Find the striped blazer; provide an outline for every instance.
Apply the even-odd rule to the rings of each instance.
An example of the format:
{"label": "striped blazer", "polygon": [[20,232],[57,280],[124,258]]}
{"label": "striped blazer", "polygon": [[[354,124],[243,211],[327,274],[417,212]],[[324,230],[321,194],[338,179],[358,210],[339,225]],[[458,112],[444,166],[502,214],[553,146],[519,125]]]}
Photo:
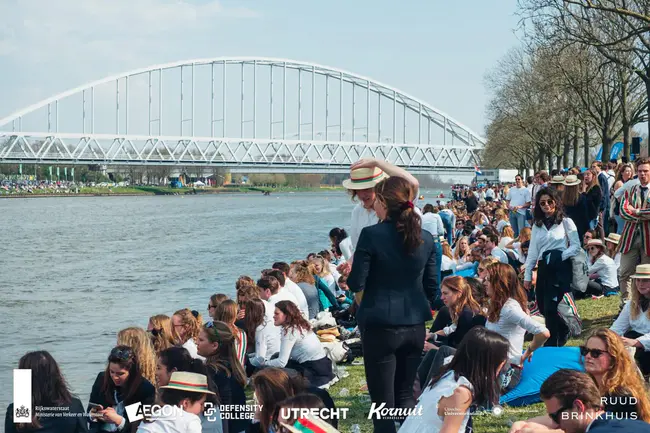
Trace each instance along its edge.
{"label": "striped blazer", "polygon": [[[635,185],[625,192],[620,205],[620,216],[625,220],[625,224],[619,246],[620,252],[624,254],[630,251],[635,233],[639,224],[640,226],[644,251],[646,255],[650,255],[650,207],[648,201],[650,197],[650,188],[646,193],[646,200],[642,203],[640,185]],[[632,214],[630,208],[642,209],[640,217]]]}

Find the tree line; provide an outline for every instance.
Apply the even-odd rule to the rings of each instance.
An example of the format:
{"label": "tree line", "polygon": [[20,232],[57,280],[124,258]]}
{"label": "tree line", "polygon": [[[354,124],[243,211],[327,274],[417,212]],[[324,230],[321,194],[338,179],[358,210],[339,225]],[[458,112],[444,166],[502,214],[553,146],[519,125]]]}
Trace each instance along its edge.
{"label": "tree line", "polygon": [[488,167],[550,169],[590,164],[594,147],[602,144],[602,159],[607,162],[613,144],[619,140],[623,142],[623,155],[630,159],[632,138],[636,135],[635,126],[650,121],[648,100],[650,96],[650,1],[641,0],[518,0],[521,45],[510,50],[486,76],[486,85],[490,93],[487,109],[488,125],[486,129],[487,141],[482,164]]}

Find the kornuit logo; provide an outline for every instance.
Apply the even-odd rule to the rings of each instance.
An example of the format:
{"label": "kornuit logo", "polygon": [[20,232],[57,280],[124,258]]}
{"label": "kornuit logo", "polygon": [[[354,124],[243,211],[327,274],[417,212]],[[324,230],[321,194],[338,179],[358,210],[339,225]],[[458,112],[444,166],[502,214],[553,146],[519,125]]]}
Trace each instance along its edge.
{"label": "kornuit logo", "polygon": [[24,406],[19,406],[21,407],[16,408],[15,413],[16,411],[16,417],[25,418],[31,417],[30,416],[30,409]]}
{"label": "kornuit logo", "polygon": [[410,416],[423,416],[423,406],[417,406],[414,408],[386,408],[386,404],[385,402],[378,405],[374,402],[371,405],[370,411],[368,415],[368,419],[399,419],[404,418]]}
{"label": "kornuit logo", "polygon": [[160,417],[170,418],[183,417],[183,408],[176,406],[162,406],[155,404],[151,405],[138,402],[125,407],[128,418],[130,422],[141,420],[145,418]]}

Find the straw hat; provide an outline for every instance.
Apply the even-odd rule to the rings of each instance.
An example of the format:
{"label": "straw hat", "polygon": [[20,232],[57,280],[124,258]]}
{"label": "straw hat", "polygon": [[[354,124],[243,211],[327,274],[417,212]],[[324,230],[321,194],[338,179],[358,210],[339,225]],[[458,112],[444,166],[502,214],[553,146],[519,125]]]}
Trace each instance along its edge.
{"label": "straw hat", "polygon": [[284,423],[279,423],[284,427],[292,433],[341,433],[329,424],[319,419],[320,418],[311,417],[309,418],[301,418],[297,420],[292,426]]}
{"label": "straw hat", "polygon": [[620,241],[621,235],[614,233],[610,233],[605,240],[607,242],[609,242],[618,245]]}
{"label": "straw hat", "polygon": [[372,188],[381,181],[389,176],[377,167],[372,168],[359,168],[350,171],[350,179],[344,180],[342,184],[346,189],[353,190],[360,190]]}
{"label": "straw hat", "polygon": [[562,183],[566,186],[573,186],[578,185],[582,182],[574,175],[570,175],[566,177]]}
{"label": "straw hat", "polygon": [[650,264],[645,264],[641,265],[636,266],[636,272],[635,274],[631,276],[631,278],[636,279],[650,279]]}
{"label": "straw hat", "polygon": [[172,374],[168,385],[159,387],[162,389],[176,389],[191,392],[211,394],[216,394],[208,389],[207,377],[204,375],[195,373],[179,371],[172,372]]}
{"label": "straw hat", "polygon": [[595,246],[604,249],[605,247],[604,243],[599,239],[592,239],[587,243],[587,247]]}
{"label": "straw hat", "polygon": [[553,184],[563,184],[565,179],[564,176],[558,175],[557,176],[553,176],[553,177],[550,183]]}

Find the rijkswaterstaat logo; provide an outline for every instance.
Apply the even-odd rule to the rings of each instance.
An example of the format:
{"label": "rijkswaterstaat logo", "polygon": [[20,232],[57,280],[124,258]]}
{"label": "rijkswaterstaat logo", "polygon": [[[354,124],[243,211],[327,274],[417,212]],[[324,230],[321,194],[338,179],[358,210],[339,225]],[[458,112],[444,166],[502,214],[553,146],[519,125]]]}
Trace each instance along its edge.
{"label": "rijkswaterstaat logo", "polygon": [[29,418],[30,416],[30,409],[24,406],[19,406],[21,407],[16,408],[15,412],[15,416],[21,418]]}

